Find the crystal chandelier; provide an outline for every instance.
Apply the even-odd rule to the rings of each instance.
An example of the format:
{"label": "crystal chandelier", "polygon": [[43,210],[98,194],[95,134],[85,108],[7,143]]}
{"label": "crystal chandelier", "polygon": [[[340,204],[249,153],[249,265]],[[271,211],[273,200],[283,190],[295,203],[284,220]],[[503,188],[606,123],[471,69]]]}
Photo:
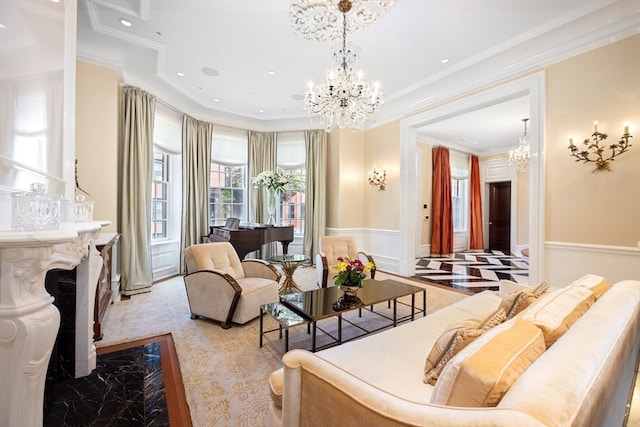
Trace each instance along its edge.
{"label": "crystal chandelier", "polygon": [[342,0],[301,0],[293,2],[290,8],[290,19],[293,30],[307,39],[314,41],[331,41],[339,39],[343,32],[340,13],[342,11],[340,3],[349,3],[349,16],[346,31],[351,32],[357,31],[374,23],[393,5],[394,1],[370,0],[357,0],[346,2]]}
{"label": "crystal chandelier", "polygon": [[522,119],[524,123],[524,132],[519,141],[519,147],[515,150],[510,151],[509,165],[518,172],[524,171],[528,171],[529,169],[530,152],[529,139],[527,133],[527,124],[528,118]]}
{"label": "crystal chandelier", "polygon": [[369,119],[383,102],[382,94],[377,83],[371,84],[363,79],[363,73],[355,70],[359,54],[359,48],[346,42],[347,26],[346,13],[351,9],[352,1],[340,0],[339,8],[343,15],[343,29],[342,46],[333,51],[333,56],[337,67],[327,72],[325,81],[316,85],[310,84],[305,96],[305,108],[310,114],[319,115],[328,132],[335,126],[342,128],[349,127],[362,129]]}

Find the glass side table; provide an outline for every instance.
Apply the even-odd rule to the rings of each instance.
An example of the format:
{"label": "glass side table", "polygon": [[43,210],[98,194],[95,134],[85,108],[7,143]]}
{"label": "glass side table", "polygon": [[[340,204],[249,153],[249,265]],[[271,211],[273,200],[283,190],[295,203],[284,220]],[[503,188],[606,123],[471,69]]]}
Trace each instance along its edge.
{"label": "glass side table", "polygon": [[293,278],[293,275],[298,266],[303,263],[311,261],[308,256],[299,254],[287,254],[283,255],[276,255],[268,258],[268,262],[280,264],[285,274],[285,278],[279,290],[280,295],[289,293],[302,292],[302,289],[298,287]]}
{"label": "glass side table", "polygon": [[[298,325],[308,322],[308,320],[302,317],[284,305],[279,302],[262,305],[260,308],[260,329],[259,344],[261,349],[265,339],[279,352],[278,348],[273,341],[269,340],[268,333],[272,332],[279,331],[279,340],[283,338],[282,333],[284,329],[284,355],[289,349],[289,328]],[[264,317],[265,313],[277,321],[278,325],[277,329],[264,330]]]}

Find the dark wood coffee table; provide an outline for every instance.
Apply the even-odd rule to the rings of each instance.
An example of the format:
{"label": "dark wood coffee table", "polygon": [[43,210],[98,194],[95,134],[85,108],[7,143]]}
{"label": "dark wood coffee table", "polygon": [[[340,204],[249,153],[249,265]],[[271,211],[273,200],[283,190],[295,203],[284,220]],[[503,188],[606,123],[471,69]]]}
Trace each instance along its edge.
{"label": "dark wood coffee table", "polygon": [[[343,292],[340,288],[335,286],[308,291],[281,295],[280,304],[290,309],[308,322],[312,343],[311,348],[313,352],[349,341],[342,338],[342,322],[344,313],[355,310],[365,310],[388,319],[390,323],[376,329],[371,330],[363,329],[355,323],[345,319],[345,321],[361,329],[364,333],[356,338],[391,327],[395,327],[399,323],[415,319],[415,315],[421,313],[426,317],[426,289],[424,288],[392,280],[381,281],[370,279],[365,281],[365,286],[359,290],[358,295],[359,301],[355,302],[341,303]],[[317,321],[335,316],[338,321],[338,332],[337,337],[327,334],[334,340],[330,343],[320,347],[316,347],[317,327]],[[393,306],[392,316],[388,316],[375,310],[375,304],[388,302],[388,307]],[[410,313],[399,318],[397,310],[398,304],[410,307]],[[416,296],[422,292],[422,307],[416,307]],[[412,297],[410,305],[397,300],[406,296]]]}

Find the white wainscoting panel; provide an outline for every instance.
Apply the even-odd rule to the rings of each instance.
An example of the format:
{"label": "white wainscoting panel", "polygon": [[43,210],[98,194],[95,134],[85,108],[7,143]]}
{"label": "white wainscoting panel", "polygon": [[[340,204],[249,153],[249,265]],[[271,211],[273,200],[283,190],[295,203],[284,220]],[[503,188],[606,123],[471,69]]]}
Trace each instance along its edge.
{"label": "white wainscoting panel", "polygon": [[327,235],[346,236],[354,236],[359,250],[371,255],[374,259],[378,269],[392,273],[399,274],[399,259],[401,243],[400,240],[400,234],[398,230],[373,229],[357,229],[353,228],[347,229],[341,229],[329,228],[325,231]]}
{"label": "white wainscoting panel", "polygon": [[180,242],[175,240],[169,240],[165,241],[151,243],[152,267],[152,272],[154,281],[169,277],[174,276],[179,274],[179,264],[181,255],[180,250]]}
{"label": "white wainscoting panel", "polygon": [[640,248],[615,246],[597,245],[560,242],[545,242],[545,279],[552,287],[561,287],[569,284],[588,273],[603,276],[611,285],[621,280],[629,279],[640,280]]}

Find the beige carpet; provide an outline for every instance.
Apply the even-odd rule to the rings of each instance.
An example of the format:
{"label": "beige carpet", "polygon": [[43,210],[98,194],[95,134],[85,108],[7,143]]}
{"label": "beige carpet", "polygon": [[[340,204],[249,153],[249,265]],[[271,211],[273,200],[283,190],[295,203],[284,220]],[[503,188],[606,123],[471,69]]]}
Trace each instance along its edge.
{"label": "beige carpet", "polygon": [[[125,301],[117,301],[109,307],[103,323],[104,339],[96,344],[100,347],[166,333],[172,334],[177,351],[188,404],[194,426],[237,426],[258,427],[267,425],[270,400],[267,379],[270,373],[281,366],[279,354],[269,346],[258,347],[259,325],[258,318],[242,326],[235,325],[227,330],[222,329],[217,323],[205,320],[191,320],[185,292],[183,279],[179,277],[155,284],[149,293],[136,295]],[[462,299],[466,295],[427,285],[427,308],[429,313]],[[310,267],[297,269],[294,277],[303,290],[315,287],[315,270]],[[377,279],[391,278],[397,280],[406,280],[378,272]],[[306,331],[305,327],[300,327],[299,332]],[[413,280],[409,283],[421,285]],[[297,342],[304,344],[300,338]]]}

